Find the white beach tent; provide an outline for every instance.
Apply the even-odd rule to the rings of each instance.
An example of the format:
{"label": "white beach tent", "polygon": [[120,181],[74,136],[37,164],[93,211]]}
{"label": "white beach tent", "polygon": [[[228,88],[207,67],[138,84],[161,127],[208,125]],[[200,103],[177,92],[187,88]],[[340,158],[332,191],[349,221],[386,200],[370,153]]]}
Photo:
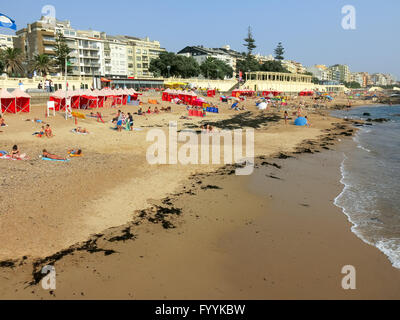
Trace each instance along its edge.
{"label": "white beach tent", "polygon": [[256,107],[260,110],[266,110],[268,106],[269,105],[265,102],[263,102],[261,103]]}

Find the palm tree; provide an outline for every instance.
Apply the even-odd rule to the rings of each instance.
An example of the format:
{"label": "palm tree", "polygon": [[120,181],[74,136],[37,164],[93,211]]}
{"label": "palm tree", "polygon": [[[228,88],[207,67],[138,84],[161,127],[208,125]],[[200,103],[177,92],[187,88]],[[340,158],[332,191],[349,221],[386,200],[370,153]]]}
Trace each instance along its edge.
{"label": "palm tree", "polygon": [[35,55],[33,60],[31,61],[30,66],[30,71],[36,71],[43,76],[45,76],[54,71],[54,62],[48,55],[44,54],[38,54],[40,55]]}
{"label": "palm tree", "polygon": [[9,76],[15,74],[23,74],[24,72],[23,62],[23,58],[21,49],[17,48],[6,48],[6,49],[2,51],[2,58],[6,72]]}

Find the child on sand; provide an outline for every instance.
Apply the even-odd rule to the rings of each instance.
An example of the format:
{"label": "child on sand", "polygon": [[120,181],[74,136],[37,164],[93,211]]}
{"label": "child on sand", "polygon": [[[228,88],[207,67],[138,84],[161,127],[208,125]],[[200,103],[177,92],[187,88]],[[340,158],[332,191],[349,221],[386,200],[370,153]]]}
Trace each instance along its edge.
{"label": "child on sand", "polygon": [[3,119],[2,115],[0,115],[0,127],[5,127],[6,125],[4,118]]}
{"label": "child on sand", "polygon": [[52,138],[54,136],[52,132],[52,129],[51,129],[49,124],[47,124],[45,130],[45,132],[44,133],[47,138]]}
{"label": "child on sand", "polygon": [[308,117],[309,116],[305,116],[305,118],[307,121],[307,126],[310,127],[311,127],[311,124]]}
{"label": "child on sand", "polygon": [[289,116],[287,111],[285,111],[284,114],[285,125],[287,125],[288,124]]}
{"label": "child on sand", "polygon": [[133,117],[131,113],[128,113],[128,118],[129,130],[132,131],[133,131],[133,127],[134,123]]}

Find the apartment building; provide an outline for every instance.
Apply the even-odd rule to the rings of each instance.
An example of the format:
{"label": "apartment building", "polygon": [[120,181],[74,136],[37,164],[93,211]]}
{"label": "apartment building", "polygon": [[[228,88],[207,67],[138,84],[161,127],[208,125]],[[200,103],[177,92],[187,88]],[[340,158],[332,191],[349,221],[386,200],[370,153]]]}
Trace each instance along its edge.
{"label": "apartment building", "polygon": [[14,46],[14,44],[13,44],[15,36],[11,35],[8,35],[0,34],[0,50],[2,49],[9,48],[13,48]]}
{"label": "apartment building", "polygon": [[159,41],[152,41],[148,38],[143,39],[126,36],[110,36],[103,32],[88,30],[77,30],[71,27],[70,21],[62,21],[42,17],[40,20],[28,25],[26,28],[17,31],[14,41],[15,46],[21,48],[28,61],[33,59],[34,55],[39,54],[48,54],[51,58],[55,56],[54,46],[55,46],[58,33],[61,33],[64,37],[68,46],[71,50],[70,57],[71,66],[68,71],[73,75],[82,76],[104,76],[114,78],[136,78],[141,77],[150,78],[154,76],[149,72],[150,61],[158,56],[162,52],[166,50],[160,47]]}
{"label": "apartment building", "polygon": [[144,38],[140,38],[127,36],[123,36],[127,44],[128,60],[128,77],[152,78],[153,74],[149,71],[150,65],[150,61],[157,58],[162,52],[167,52],[163,47],[162,49],[159,41],[151,41],[148,37]]}
{"label": "apartment building", "polygon": [[326,81],[333,80],[330,78],[330,74],[327,67],[324,65],[314,65],[314,66],[307,68],[307,71],[312,73],[314,77],[321,81]]}
{"label": "apartment building", "polygon": [[231,66],[235,71],[236,67],[236,62],[238,58],[237,53],[233,54],[231,51],[229,46],[224,48],[207,48],[203,46],[188,46],[178,52],[179,55],[183,55],[188,57],[192,57],[201,65],[210,57],[220,60]]}
{"label": "apartment building", "polygon": [[299,74],[306,73],[307,70],[306,69],[301,63],[295,61],[289,60],[283,60],[282,62],[282,66],[288,70],[289,72]]}
{"label": "apartment building", "polygon": [[330,67],[329,66],[330,77],[331,79],[329,80],[338,81],[342,83],[345,82],[350,82],[351,79],[350,78],[351,75],[349,67],[347,65],[343,65],[337,64]]}

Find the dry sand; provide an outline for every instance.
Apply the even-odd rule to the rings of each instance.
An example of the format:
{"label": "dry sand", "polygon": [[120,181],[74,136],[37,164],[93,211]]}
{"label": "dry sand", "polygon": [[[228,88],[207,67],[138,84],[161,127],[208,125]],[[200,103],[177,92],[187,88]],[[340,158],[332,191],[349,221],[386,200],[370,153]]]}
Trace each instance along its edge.
{"label": "dry sand", "polygon": [[[229,174],[231,169],[220,169],[214,174],[208,173],[218,167],[206,166],[149,166],[144,155],[150,143],[146,142],[146,133],[155,126],[167,131],[168,121],[178,121],[178,130],[197,126],[205,119],[177,120],[187,112],[180,106],[173,106],[173,113],[143,117],[135,116],[135,127],[144,131],[118,133],[110,129],[110,124],[100,124],[91,119],[79,123],[92,133],[86,136],[72,134],[73,122],[63,120],[61,115],[46,120],[51,123],[56,136],[52,139],[39,139],[30,135],[41,126],[23,121],[24,115],[7,116],[8,127],[0,135],[0,149],[8,150],[15,143],[34,160],[25,162],[0,160],[1,178],[0,240],[3,245],[0,251],[0,297],[29,299],[44,298],[180,299],[215,298],[223,299],[308,298],[399,298],[399,291],[392,286],[399,281],[399,273],[377,249],[368,246],[352,234],[343,214],[332,205],[332,199],[340,193],[338,156],[315,160],[311,165],[305,160],[286,160],[285,169],[279,172],[280,180],[266,176],[261,167],[252,177],[239,177]],[[221,115],[209,115],[205,120],[222,129],[240,126],[256,128],[255,150],[257,155],[267,157],[277,153],[294,151],[303,142],[299,150],[307,152],[316,147],[329,149],[340,138],[353,133],[346,125],[319,112],[309,112],[312,128],[285,126],[279,115],[269,112],[261,113],[255,109],[253,101],[247,101],[249,113],[229,111],[227,105],[221,106]],[[360,289],[350,293],[340,289],[340,268],[346,264],[354,264],[360,271],[361,281],[370,276],[373,280],[360,282]],[[67,163],[48,163],[37,158],[43,148],[61,155],[71,148],[82,148],[85,156]],[[41,281],[40,268],[47,264],[54,264],[57,271],[57,290],[50,295],[39,286],[27,284]],[[44,114],[44,107],[37,107],[29,118],[39,117]],[[114,110],[102,110],[108,121],[111,117]],[[319,166],[320,160],[329,162],[328,168]],[[136,111],[137,107],[126,106],[123,111]],[[302,163],[304,169],[299,176],[295,175]],[[317,173],[321,173],[328,180],[322,180]]]}

